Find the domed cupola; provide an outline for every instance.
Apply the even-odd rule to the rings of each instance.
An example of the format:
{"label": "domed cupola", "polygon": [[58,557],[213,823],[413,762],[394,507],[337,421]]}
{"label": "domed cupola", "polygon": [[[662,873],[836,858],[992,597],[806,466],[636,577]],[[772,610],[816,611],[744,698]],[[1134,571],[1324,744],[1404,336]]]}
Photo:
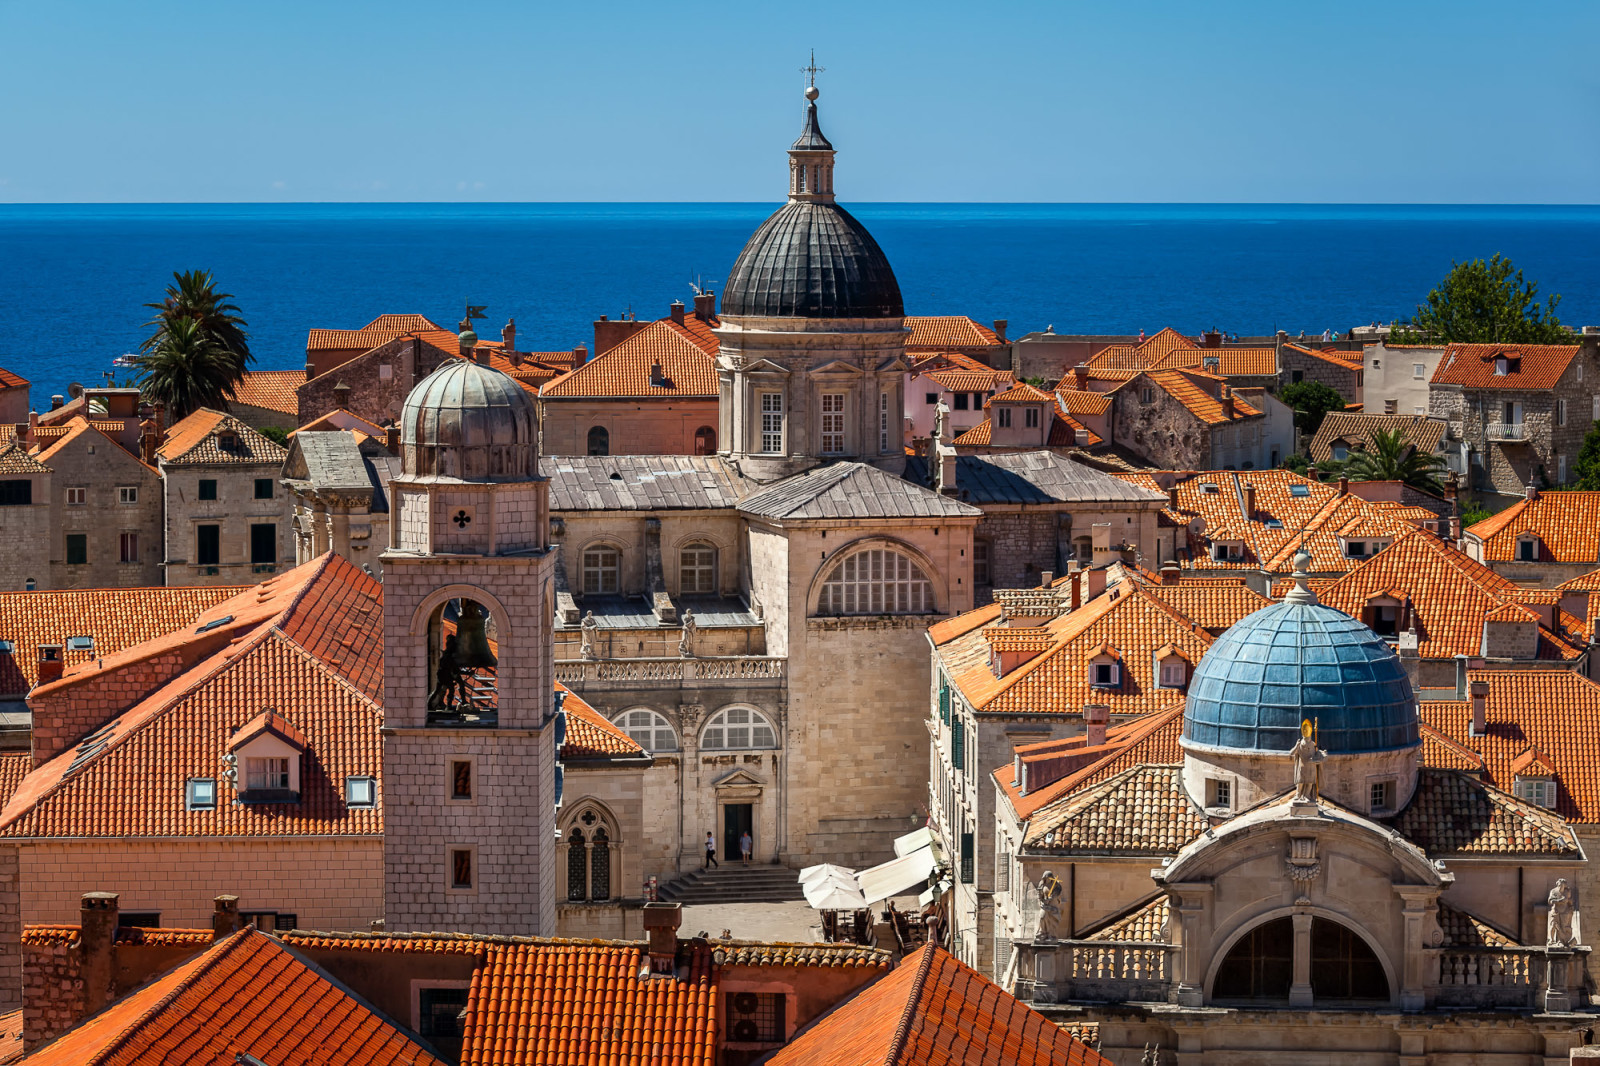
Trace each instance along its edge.
{"label": "domed cupola", "polygon": [[404,474],[412,478],[441,478],[465,481],[510,481],[537,476],[537,418],[535,404],[526,389],[506,374],[473,357],[476,338],[469,333],[462,333],[463,358],[449,360],[416,385],[406,399],[401,416]]}
{"label": "domed cupola", "polygon": [[816,102],[819,92],[813,83],[806,88],[807,107],[804,130],[790,148],[790,182],[788,202],[761,225],[735,261],[723,291],[723,314],[733,316],[831,318],[844,319],[903,318],[904,308],[898,283],[884,253],[864,226],[835,202],[833,180],[835,150],[820,129]]}

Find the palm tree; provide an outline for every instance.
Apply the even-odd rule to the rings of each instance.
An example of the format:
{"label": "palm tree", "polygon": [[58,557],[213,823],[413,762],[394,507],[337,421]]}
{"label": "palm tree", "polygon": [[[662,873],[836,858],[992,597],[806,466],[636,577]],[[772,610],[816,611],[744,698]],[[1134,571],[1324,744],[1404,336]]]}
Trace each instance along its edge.
{"label": "palm tree", "polygon": [[201,407],[224,409],[237,377],[233,372],[235,354],[217,342],[196,318],[178,317],[152,339],[155,343],[134,358],[140,374],[140,385],[145,399],[166,405],[172,424]]}
{"label": "palm tree", "polygon": [[1402,433],[1399,429],[1392,431],[1374,431],[1368,448],[1350,453],[1342,473],[1353,481],[1399,481],[1416,488],[1438,495],[1445,493],[1441,478],[1447,467],[1441,457],[1421,452],[1404,440]]}
{"label": "palm tree", "polygon": [[[198,388],[198,394],[217,398],[204,402],[222,407],[253,361],[244,322],[230,294],[217,292],[214,277],[209,271],[174,272],[175,285],[168,285],[164,302],[144,305],[158,313],[147,325],[156,328],[142,344],[140,367],[145,368],[149,357],[160,353],[167,381],[186,379]],[[180,352],[198,361],[195,366],[183,373],[171,364]],[[150,399],[161,399],[150,389],[147,376],[140,381]]]}

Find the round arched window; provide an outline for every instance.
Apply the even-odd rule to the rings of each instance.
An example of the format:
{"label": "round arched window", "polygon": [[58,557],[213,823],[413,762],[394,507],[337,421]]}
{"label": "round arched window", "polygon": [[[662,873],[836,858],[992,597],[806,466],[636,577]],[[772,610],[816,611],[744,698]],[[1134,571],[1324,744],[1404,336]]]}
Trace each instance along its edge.
{"label": "round arched window", "polygon": [[675,731],[666,718],[649,708],[638,708],[624,712],[612,720],[634,740],[649,752],[667,752],[679,750]]}
{"label": "round arched window", "polygon": [[768,749],[778,747],[776,730],[767,718],[759,712],[745,708],[730,708],[720,712],[709,721],[702,734],[700,747],[704,750]]}
{"label": "round arched window", "polygon": [[873,548],[854,552],[837,563],[824,581],[817,612],[824,615],[909,614],[932,613],[935,607],[931,583],[920,567],[907,555],[890,548]]}

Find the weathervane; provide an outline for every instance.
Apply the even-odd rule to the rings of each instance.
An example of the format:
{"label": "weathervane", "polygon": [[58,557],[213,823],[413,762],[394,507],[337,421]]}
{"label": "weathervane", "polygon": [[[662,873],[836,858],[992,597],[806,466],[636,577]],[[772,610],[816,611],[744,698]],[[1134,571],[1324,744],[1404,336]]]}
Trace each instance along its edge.
{"label": "weathervane", "polygon": [[808,66],[799,70],[808,76],[807,87],[812,88],[815,84],[815,75],[819,73],[825,72],[825,68],[818,67],[815,63],[814,48],[810,52],[810,61]]}

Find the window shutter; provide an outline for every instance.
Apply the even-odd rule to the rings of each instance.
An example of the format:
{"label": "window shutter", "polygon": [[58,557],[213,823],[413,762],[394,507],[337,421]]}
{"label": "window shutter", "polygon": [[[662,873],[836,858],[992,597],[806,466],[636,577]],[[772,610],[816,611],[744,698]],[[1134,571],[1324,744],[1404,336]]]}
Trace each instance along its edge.
{"label": "window shutter", "polygon": [[996,935],[995,940],[994,971],[997,981],[1004,974],[1009,963],[1011,954],[1012,942],[1009,938]]}
{"label": "window shutter", "polygon": [[961,851],[961,864],[960,875],[962,883],[970,884],[974,882],[974,834],[970,832],[961,833],[960,843]]}
{"label": "window shutter", "polygon": [[941,678],[939,693],[940,720],[947,726],[950,722],[950,691],[947,683]]}
{"label": "window shutter", "polygon": [[[1008,892],[1010,888],[1010,878],[1011,856],[1008,851],[1001,851],[996,867],[995,892]],[[997,966],[1001,964],[997,956]]]}
{"label": "window shutter", "polygon": [[958,720],[952,724],[952,766],[959,771],[965,769],[964,732],[963,724]]}

